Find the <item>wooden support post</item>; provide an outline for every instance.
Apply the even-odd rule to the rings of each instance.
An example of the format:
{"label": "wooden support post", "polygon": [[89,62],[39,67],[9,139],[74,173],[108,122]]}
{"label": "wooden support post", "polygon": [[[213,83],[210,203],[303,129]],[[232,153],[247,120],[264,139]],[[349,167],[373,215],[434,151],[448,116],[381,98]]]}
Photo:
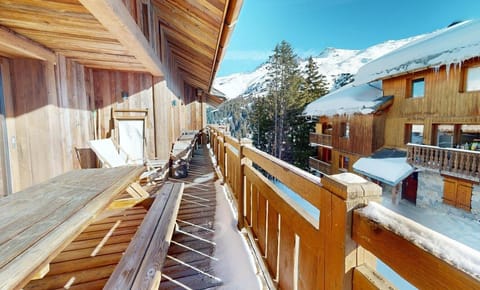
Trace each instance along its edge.
{"label": "wooden support post", "polygon": [[322,183],[325,189],[331,193],[329,201],[322,204],[321,213],[330,211],[332,213],[325,216],[321,214],[321,221],[321,226],[328,225],[324,236],[325,238],[324,248],[325,254],[325,274],[326,272],[324,289],[352,289],[353,281],[353,274],[355,267],[364,264],[368,265],[372,264],[371,254],[360,248],[355,241],[351,237],[353,217],[353,210],[365,205],[370,201],[379,201],[381,196],[381,187],[371,182],[358,180],[359,177],[349,173],[322,177]]}
{"label": "wooden support post", "polygon": [[244,166],[248,161],[244,157],[243,150],[245,146],[252,146],[252,142],[249,138],[240,140],[239,159],[239,167],[237,180],[238,184],[237,189],[238,187],[237,207],[238,215],[238,219],[237,226],[240,231],[244,227],[244,206],[245,200],[244,196],[245,192],[245,181]]}

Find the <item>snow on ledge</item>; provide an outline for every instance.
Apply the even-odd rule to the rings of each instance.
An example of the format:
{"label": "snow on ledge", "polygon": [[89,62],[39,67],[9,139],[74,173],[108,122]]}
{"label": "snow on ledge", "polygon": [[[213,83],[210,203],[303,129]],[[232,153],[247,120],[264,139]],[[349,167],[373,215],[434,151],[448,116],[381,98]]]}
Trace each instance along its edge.
{"label": "snow on ledge", "polygon": [[480,277],[480,252],[419,224],[386,208],[379,204],[371,201],[367,206],[358,211],[365,216],[406,239],[410,241],[417,246],[423,249],[437,257],[449,263],[455,267],[479,279]]}
{"label": "snow on ledge", "polygon": [[355,174],[347,172],[348,173],[343,173],[329,176],[335,179],[344,183],[353,184],[365,183],[369,182],[365,179]]}

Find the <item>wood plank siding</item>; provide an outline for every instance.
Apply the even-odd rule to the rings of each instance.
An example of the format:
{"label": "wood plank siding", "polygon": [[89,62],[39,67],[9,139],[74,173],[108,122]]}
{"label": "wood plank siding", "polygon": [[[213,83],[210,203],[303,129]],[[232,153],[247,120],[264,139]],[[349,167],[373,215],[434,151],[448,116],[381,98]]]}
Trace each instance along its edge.
{"label": "wood plank siding", "polygon": [[[169,157],[171,146],[183,130],[201,130],[205,125],[205,113],[212,81],[243,1],[225,1],[125,0],[121,1],[105,0],[58,0],[44,1],[22,0],[16,1],[0,0],[0,66],[6,121],[3,139],[6,143],[6,164],[11,193],[80,166],[76,154],[76,148],[86,148],[88,140],[115,136],[112,109],[147,109],[145,123],[146,157],[165,159]],[[122,98],[122,91],[129,96]]]}
{"label": "wood plank siding", "polygon": [[[385,145],[389,147],[406,148],[404,137],[405,124],[415,124],[424,125],[424,144],[433,145],[432,134],[432,124],[480,124],[480,92],[464,92],[463,87],[463,82],[465,70],[470,66],[479,65],[480,59],[474,59],[460,65],[451,65],[448,70],[444,65],[439,70],[429,69],[418,72],[387,79],[383,80],[383,85],[384,95],[394,95],[394,102],[388,111],[386,116]],[[409,98],[409,83],[411,80],[419,77],[423,77],[425,81],[425,96],[421,98]]]}

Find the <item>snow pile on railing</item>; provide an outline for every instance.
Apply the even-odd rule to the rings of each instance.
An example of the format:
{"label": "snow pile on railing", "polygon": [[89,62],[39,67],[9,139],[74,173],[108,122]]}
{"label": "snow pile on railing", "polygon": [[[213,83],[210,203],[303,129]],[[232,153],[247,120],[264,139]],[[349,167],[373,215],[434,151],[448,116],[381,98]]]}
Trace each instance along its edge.
{"label": "snow pile on railing", "polygon": [[464,61],[474,57],[480,56],[480,20],[473,20],[460,23],[447,28],[436,31],[408,44],[368,63],[360,68],[355,78],[355,83],[359,84],[420,69],[427,68],[439,68],[443,65],[447,65],[447,74],[451,65],[460,66]]}
{"label": "snow pile on railing", "polygon": [[480,252],[421,225],[390,210],[375,202],[371,202],[365,207],[358,211],[362,214],[419,247],[459,269],[477,278],[480,278]]}

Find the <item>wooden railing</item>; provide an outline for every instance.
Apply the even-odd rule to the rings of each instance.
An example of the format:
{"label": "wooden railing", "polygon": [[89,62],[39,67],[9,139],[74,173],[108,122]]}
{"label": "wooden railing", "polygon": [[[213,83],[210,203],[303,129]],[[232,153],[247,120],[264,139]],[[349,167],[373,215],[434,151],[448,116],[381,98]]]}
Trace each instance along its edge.
{"label": "wooden railing", "polygon": [[313,157],[309,157],[309,167],[319,171],[323,173],[324,174],[330,175],[332,170],[331,171],[332,166],[331,164],[317,159]]}
{"label": "wooden railing", "polygon": [[[236,204],[239,229],[246,231],[260,267],[265,275],[267,288],[296,289],[381,289],[391,287],[375,270],[376,258],[372,253],[415,285],[426,288],[439,289],[459,289],[461,284],[471,289],[480,289],[479,275],[467,274],[455,266],[412,242],[390,228],[382,225],[372,217],[356,210],[371,201],[380,200],[381,188],[350,173],[329,176],[325,176],[321,179],[299,169],[253,147],[250,142],[240,141],[230,137],[228,133],[210,126],[210,143],[226,186],[232,194]],[[312,205],[315,210],[309,211],[262,174],[259,169],[276,179]]]}
{"label": "wooden railing", "polygon": [[332,136],[327,134],[311,133],[309,135],[309,142],[312,144],[316,144],[324,146],[332,146]]}
{"label": "wooden railing", "polygon": [[459,177],[475,181],[480,181],[480,152],[460,149],[446,148],[442,148],[434,146],[413,144],[407,144],[408,153],[407,154],[407,162],[417,167],[421,167],[436,170],[445,174]]}

